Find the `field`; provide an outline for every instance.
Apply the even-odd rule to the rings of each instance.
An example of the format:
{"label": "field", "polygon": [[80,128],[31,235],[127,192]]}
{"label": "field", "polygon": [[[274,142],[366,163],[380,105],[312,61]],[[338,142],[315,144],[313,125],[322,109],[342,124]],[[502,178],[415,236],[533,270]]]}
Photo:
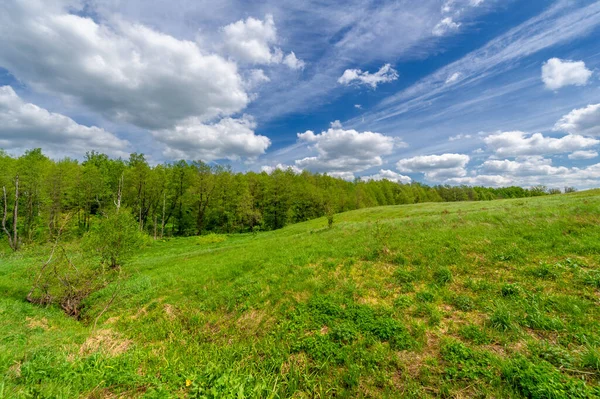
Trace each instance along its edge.
{"label": "field", "polygon": [[[437,203],[370,208],[337,215],[331,229],[323,218],[270,232],[238,235],[213,235],[158,241],[145,248],[123,269],[128,278],[89,297],[81,321],[66,317],[60,309],[38,307],[23,301],[30,286],[31,271],[47,258],[48,248],[32,247],[14,255],[7,251],[0,255],[0,398],[146,397],[219,398],[408,397],[483,397],[580,398],[600,396],[600,190],[572,194],[487,202]],[[106,310],[115,290],[119,293]]]}

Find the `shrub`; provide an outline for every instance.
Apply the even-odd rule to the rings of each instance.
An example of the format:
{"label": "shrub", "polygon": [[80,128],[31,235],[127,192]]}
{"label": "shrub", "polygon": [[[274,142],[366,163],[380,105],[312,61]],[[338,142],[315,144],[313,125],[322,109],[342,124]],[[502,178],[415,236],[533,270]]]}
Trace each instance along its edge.
{"label": "shrub", "polygon": [[112,268],[116,268],[129,258],[144,242],[143,234],[139,231],[137,223],[131,214],[123,209],[119,212],[112,212],[103,217],[97,225],[93,227],[91,231],[84,236],[83,241],[83,248],[99,256],[102,263],[108,265]]}

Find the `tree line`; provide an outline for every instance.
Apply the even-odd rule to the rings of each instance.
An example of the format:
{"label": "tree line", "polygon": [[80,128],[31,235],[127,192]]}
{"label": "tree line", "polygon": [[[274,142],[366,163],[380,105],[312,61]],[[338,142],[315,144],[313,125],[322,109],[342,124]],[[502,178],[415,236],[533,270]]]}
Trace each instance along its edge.
{"label": "tree line", "polygon": [[2,225],[3,240],[16,250],[24,243],[47,240],[57,234],[61,218],[66,214],[72,215],[74,230],[82,235],[89,230],[95,218],[122,206],[125,212],[130,212],[135,219],[138,229],[154,237],[199,235],[208,232],[229,233],[279,229],[287,225],[335,213],[373,206],[449,201],[473,201],[534,196],[557,192],[541,187],[527,188],[515,187],[495,188],[460,186],[428,186],[420,183],[400,184],[386,180],[376,181],[348,181],[306,171],[298,174],[291,170],[274,170],[271,174],[254,172],[236,173],[229,166],[211,165],[201,161],[182,161],[151,166],[143,154],[134,153],[127,159],[113,159],[104,154],[92,151],[87,153],[83,161],[67,158],[54,160],[44,155],[41,149],[33,149],[16,158],[0,151],[0,174]]}

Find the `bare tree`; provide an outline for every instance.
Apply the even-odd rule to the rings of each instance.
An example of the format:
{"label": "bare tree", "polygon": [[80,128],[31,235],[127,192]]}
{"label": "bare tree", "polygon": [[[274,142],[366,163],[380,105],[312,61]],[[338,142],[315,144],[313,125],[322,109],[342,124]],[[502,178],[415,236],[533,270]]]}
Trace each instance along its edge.
{"label": "bare tree", "polygon": [[19,249],[18,240],[18,231],[17,227],[18,219],[18,212],[19,190],[19,178],[18,174],[15,178],[15,200],[13,210],[13,217],[12,236],[6,225],[7,218],[8,212],[8,203],[6,191],[6,187],[3,185],[3,201],[4,205],[2,223],[2,227],[7,236],[9,241],[9,245],[13,251],[17,251]]}

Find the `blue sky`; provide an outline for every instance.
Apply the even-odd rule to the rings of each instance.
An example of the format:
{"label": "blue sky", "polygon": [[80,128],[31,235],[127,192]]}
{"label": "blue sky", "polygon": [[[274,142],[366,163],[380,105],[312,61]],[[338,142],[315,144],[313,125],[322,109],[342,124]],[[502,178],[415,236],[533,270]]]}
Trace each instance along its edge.
{"label": "blue sky", "polygon": [[344,178],[387,179],[402,182],[419,181],[431,184],[530,185],[600,187],[600,39],[600,1],[440,0],[405,1],[359,0],[340,2],[174,0],[169,2],[141,0],[6,0],[0,6],[0,147],[15,155],[33,147],[42,147],[51,157],[80,157],[93,149],[124,158],[131,152],[144,152],[153,163],[183,159],[232,164],[235,170],[306,169]]}

